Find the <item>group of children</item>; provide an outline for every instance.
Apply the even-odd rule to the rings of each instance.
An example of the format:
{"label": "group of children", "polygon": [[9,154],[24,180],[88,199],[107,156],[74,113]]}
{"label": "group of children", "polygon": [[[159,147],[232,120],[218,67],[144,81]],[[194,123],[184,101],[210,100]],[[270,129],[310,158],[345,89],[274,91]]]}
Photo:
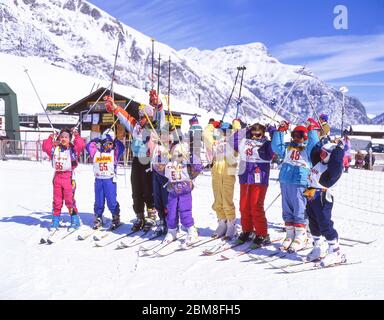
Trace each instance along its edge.
{"label": "group of children", "polygon": [[[187,231],[186,245],[190,245],[199,239],[192,213],[192,198],[193,182],[203,169],[200,157],[201,141],[204,141],[205,149],[211,163],[214,202],[212,206],[217,215],[218,225],[212,236],[232,239],[236,237],[236,211],[233,199],[237,174],[240,182],[240,211],[242,231],[236,240],[240,242],[253,241],[257,247],[271,244],[264,206],[264,202],[268,187],[272,159],[277,156],[282,159],[279,177],[281,191],[283,218],[287,235],[281,245],[281,249],[295,252],[304,248],[308,240],[307,232],[308,227],[313,239],[313,249],[308,256],[311,261],[323,258],[322,263],[329,264],[341,262],[342,257],[338,243],[338,235],[333,226],[331,215],[333,203],[332,188],[343,172],[344,145],[342,140],[332,143],[328,141],[329,128],[326,115],[320,115],[320,121],[309,118],[304,126],[296,126],[291,132],[290,142],[286,143],[284,137],[290,126],[285,120],[279,126],[256,124],[247,127],[239,118],[230,123],[211,120],[206,128],[195,131],[197,119],[192,119],[188,143],[172,125],[166,121],[162,103],[153,89],[150,93],[150,104],[139,108],[139,120],[133,117],[115,103],[111,97],[104,98],[107,111],[114,114],[132,137],[131,148],[133,156],[131,176],[133,207],[136,217],[131,230],[149,230],[156,225],[156,211],[160,220],[154,233],[165,236],[165,241],[170,242],[176,240],[179,221]],[[86,145],[76,130],[62,130],[57,138],[53,134],[43,142],[43,149],[49,156],[55,171],[53,182],[53,228],[58,228],[63,199],[70,213],[72,228],[78,228],[80,223],[74,198],[75,188],[73,172],[77,165],[78,157],[85,147],[93,163],[93,171],[95,176],[94,229],[102,227],[105,201],[112,214],[111,230],[120,225],[120,209],[116,193],[116,166],[124,151],[124,145],[107,130],[98,138],[92,140]],[[324,249],[321,236],[328,241],[328,250]]]}

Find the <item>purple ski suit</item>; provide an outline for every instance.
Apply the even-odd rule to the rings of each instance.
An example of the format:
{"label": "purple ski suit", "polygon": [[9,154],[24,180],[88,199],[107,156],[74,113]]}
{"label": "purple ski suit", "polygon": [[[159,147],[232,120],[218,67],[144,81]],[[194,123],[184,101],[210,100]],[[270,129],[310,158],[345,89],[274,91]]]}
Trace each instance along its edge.
{"label": "purple ski suit", "polygon": [[189,163],[185,161],[178,161],[168,162],[164,169],[158,173],[168,178],[167,189],[169,193],[168,196],[168,204],[167,206],[168,212],[166,217],[168,229],[177,229],[179,222],[179,218],[183,227],[188,228],[194,225],[194,220],[192,216],[192,201],[193,179],[195,179],[203,169],[203,166],[198,158],[196,161]]}

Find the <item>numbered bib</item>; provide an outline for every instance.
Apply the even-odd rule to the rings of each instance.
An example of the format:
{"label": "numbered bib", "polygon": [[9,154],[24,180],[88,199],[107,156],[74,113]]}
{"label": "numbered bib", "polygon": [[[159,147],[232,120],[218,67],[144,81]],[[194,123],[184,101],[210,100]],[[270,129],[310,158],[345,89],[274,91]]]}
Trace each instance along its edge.
{"label": "numbered bib", "polygon": [[103,179],[113,178],[115,176],[114,159],[114,153],[113,151],[109,153],[103,153],[99,151],[97,151],[94,157],[93,168],[94,173],[96,178]]}
{"label": "numbered bib", "polygon": [[226,141],[224,140],[219,140],[216,145],[214,149],[214,156],[218,159],[223,159],[226,154]]}
{"label": "numbered bib", "polygon": [[307,154],[304,150],[300,151],[296,149],[290,149],[292,150],[288,150],[283,162],[286,163],[290,164],[294,166],[297,166],[305,168],[310,169],[309,160]]}
{"label": "numbered bib", "polygon": [[259,154],[258,152],[259,148],[264,144],[257,141],[250,139],[245,139],[243,140],[242,140],[239,147],[240,153],[240,159],[243,161],[254,163],[270,163],[270,161],[265,160],[261,159]]}
{"label": "numbered bib", "polygon": [[190,179],[187,168],[187,165],[183,164],[172,163],[168,163],[165,168],[165,175],[169,180],[169,182],[173,183],[175,182],[190,181]]}
{"label": "numbered bib", "polygon": [[60,151],[60,147],[56,147],[54,151],[52,164],[55,171],[61,172],[68,171],[72,171],[71,158],[70,150],[68,149],[64,151]]}

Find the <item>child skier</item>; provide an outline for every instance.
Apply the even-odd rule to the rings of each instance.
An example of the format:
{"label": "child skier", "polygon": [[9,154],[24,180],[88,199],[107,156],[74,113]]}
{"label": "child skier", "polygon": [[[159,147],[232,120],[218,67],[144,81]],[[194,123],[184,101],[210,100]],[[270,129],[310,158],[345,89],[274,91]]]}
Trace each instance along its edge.
{"label": "child skier", "polygon": [[[43,141],[42,149],[49,157],[55,172],[53,180],[53,214],[51,228],[58,228],[59,226],[61,211],[64,201],[71,217],[71,223],[70,228],[80,228],[80,220],[77,213],[78,213],[74,196],[76,185],[74,178],[74,170],[78,164],[78,159],[85,146],[84,140],[80,136],[75,128],[71,130],[67,129],[61,130],[57,139],[53,133],[48,138]],[[74,140],[71,144],[72,134],[74,136]]]}
{"label": "child skier", "polygon": [[203,169],[203,167],[199,159],[192,156],[188,156],[188,145],[184,143],[177,143],[170,152],[170,159],[159,173],[165,176],[168,180],[167,188],[169,193],[168,198],[168,207],[167,220],[168,232],[165,238],[166,243],[176,240],[179,221],[179,216],[182,227],[186,228],[188,233],[185,244],[188,246],[197,241],[198,235],[194,224],[194,220],[192,216],[192,199],[193,181]]}
{"label": "child skier", "polygon": [[166,218],[168,211],[168,191],[166,187],[168,180],[167,178],[159,173],[164,171],[166,165],[169,159],[169,150],[172,149],[174,142],[173,134],[175,133],[175,127],[168,123],[167,123],[160,129],[160,137],[157,137],[156,145],[152,153],[152,158],[151,163],[153,171],[153,186],[155,207],[158,213],[160,221],[155,232],[156,235],[162,235],[167,233],[167,227]]}
{"label": "child skier", "polygon": [[[154,205],[152,179],[152,172],[150,168],[150,144],[151,134],[150,119],[154,117],[154,108],[151,106],[140,106],[139,113],[140,119],[139,121],[130,115],[123,109],[115,104],[111,97],[107,96],[104,98],[107,111],[116,115],[120,122],[132,136],[132,141],[131,148],[133,155],[131,174],[131,180],[133,204],[133,208],[137,218],[132,227],[132,231],[136,231],[142,229],[146,231],[150,230],[156,223],[156,211]],[[144,211],[145,205],[147,208],[147,217],[144,216]],[[150,99],[154,99],[152,94]]]}
{"label": "child skier", "polygon": [[253,231],[255,234],[254,243],[258,246],[266,245],[270,243],[267,226],[267,222],[264,209],[264,201],[269,182],[270,164],[274,154],[272,150],[271,143],[265,135],[266,127],[258,123],[256,123],[249,128],[240,131],[234,135],[234,149],[239,152],[240,160],[239,171],[240,193],[240,207],[242,231],[238,239],[241,242],[249,241]]}
{"label": "child skier", "polygon": [[122,142],[116,139],[113,139],[113,134],[112,130],[108,135],[108,130],[101,135],[101,137],[93,139],[86,145],[86,149],[90,156],[93,162],[93,170],[95,177],[95,181],[94,188],[95,192],[94,213],[94,220],[93,229],[98,229],[103,226],[103,215],[106,199],[108,208],[112,214],[112,222],[109,228],[111,230],[116,229],[120,224],[120,206],[116,199],[117,195],[116,174],[117,165],[119,160],[123,154],[125,148]]}
{"label": "child skier", "polygon": [[328,115],[324,114],[320,114],[319,118],[319,122],[321,127],[320,135],[320,139],[325,138],[329,138],[330,131],[330,127],[328,123]]}
{"label": "child skier", "polygon": [[[314,261],[322,258],[321,265],[326,266],[345,261],[345,257],[341,253],[338,241],[338,234],[333,226],[332,215],[333,201],[332,190],[336,183],[342,175],[343,168],[344,146],[341,140],[337,145],[334,143],[329,143],[321,147],[314,147],[311,156],[313,167],[310,172],[309,181],[309,185],[304,193],[308,200],[306,211],[309,219],[309,228],[313,238],[314,246],[312,250],[307,256],[307,261]],[[324,236],[328,244],[328,249],[326,253],[322,245],[321,236]]]}
{"label": "child skier", "polygon": [[351,161],[352,161],[351,150],[351,141],[349,137],[348,136],[348,131],[344,129],[343,136],[344,152],[343,164],[345,173],[348,173]]}
{"label": "child skier", "polygon": [[308,184],[308,177],[311,166],[310,154],[314,146],[319,140],[318,134],[313,130],[313,126],[306,127],[302,126],[295,127],[291,134],[291,141],[288,143],[284,143],[284,133],[289,129],[289,123],[283,120],[277,131],[273,133],[272,144],[272,150],[280,156],[284,158],[279,175],[282,199],[283,219],[285,223],[286,235],[281,247],[282,250],[296,251],[302,249],[305,245],[307,240],[306,229],[307,222],[305,213],[306,199],[303,193]]}
{"label": "child skier", "polygon": [[214,201],[212,208],[216,213],[218,220],[218,226],[212,235],[212,237],[220,237],[225,236],[225,238],[230,239],[236,234],[236,219],[235,206],[233,200],[235,183],[236,181],[237,154],[228,144],[232,131],[232,126],[228,123],[222,123],[219,128],[215,128],[211,122],[205,129],[203,134],[206,150],[211,152],[213,156],[212,165],[212,185],[214,197]]}

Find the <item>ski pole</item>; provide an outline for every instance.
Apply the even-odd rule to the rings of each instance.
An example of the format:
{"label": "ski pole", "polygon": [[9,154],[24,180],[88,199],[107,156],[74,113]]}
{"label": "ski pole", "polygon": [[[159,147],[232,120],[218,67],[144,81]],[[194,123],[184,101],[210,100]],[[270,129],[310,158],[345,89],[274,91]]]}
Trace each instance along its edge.
{"label": "ski pole", "polygon": [[275,198],[269,205],[265,210],[266,213],[267,211],[274,203],[281,195],[281,193],[279,193]]}
{"label": "ski pole", "polygon": [[233,93],[235,89],[237,82],[240,70],[238,67],[237,71],[238,69],[236,76],[234,85],[228,101],[226,105],[226,106],[222,119],[223,122],[225,117],[225,116],[228,110],[229,105],[232,98]]}
{"label": "ski pole", "polygon": [[312,103],[309,97],[305,91],[305,96],[306,96],[310,105],[313,110],[314,114],[317,119],[320,125],[320,119],[315,108]]}
{"label": "ski pole", "polygon": [[160,69],[161,63],[161,57],[159,53],[158,64],[158,73],[157,75],[158,79],[157,84],[157,92],[159,96],[160,93],[160,77],[161,67]]}
{"label": "ski pole", "polygon": [[38,99],[49,122],[53,131],[55,130],[51,121],[47,113],[45,108],[44,107],[39,95],[28,72],[28,68],[27,70],[24,66],[24,71],[26,74],[33,88]]}
{"label": "ski pole", "polygon": [[170,111],[170,98],[171,82],[171,57],[169,56],[168,77],[168,98],[167,102],[168,106],[168,114]]}
{"label": "ski pole", "polygon": [[120,35],[119,33],[119,37],[117,46],[115,56],[113,71],[112,75],[111,86],[111,90],[110,88],[112,98],[114,99],[113,89],[113,85],[115,78],[115,73],[117,61],[118,54],[120,42]]}
{"label": "ski pole", "polygon": [[151,81],[151,88],[153,91],[154,87],[154,43],[155,39],[153,38],[151,38],[152,46],[152,64]]}
{"label": "ski pole", "polygon": [[239,108],[241,105],[243,101],[242,102],[241,93],[243,80],[244,74],[245,69],[246,71],[246,67],[244,66],[242,67],[238,67],[238,70],[241,70],[242,72],[240,85],[239,94],[237,105],[236,116],[235,118],[237,119],[238,118]]}
{"label": "ski pole", "polygon": [[290,90],[280,105],[276,111],[274,117],[273,115],[273,119],[275,118],[278,113],[285,103],[288,98],[292,92],[295,86],[299,79],[302,75],[302,73],[304,70],[306,65],[304,65],[304,66],[296,79],[293,84]]}
{"label": "ski pole", "polygon": [[[117,58],[119,49],[120,39],[120,35],[119,38],[118,43],[115,55],[114,68],[113,68],[111,84],[109,88],[110,90],[110,92],[113,96],[113,84],[115,75],[115,71],[117,62]],[[90,113],[99,101],[104,95],[107,92],[108,88],[109,87],[107,87],[98,98],[95,102],[90,108],[85,115],[85,118]],[[80,118],[75,128],[79,128],[78,127],[82,121]],[[83,117],[84,119],[84,116]]]}

